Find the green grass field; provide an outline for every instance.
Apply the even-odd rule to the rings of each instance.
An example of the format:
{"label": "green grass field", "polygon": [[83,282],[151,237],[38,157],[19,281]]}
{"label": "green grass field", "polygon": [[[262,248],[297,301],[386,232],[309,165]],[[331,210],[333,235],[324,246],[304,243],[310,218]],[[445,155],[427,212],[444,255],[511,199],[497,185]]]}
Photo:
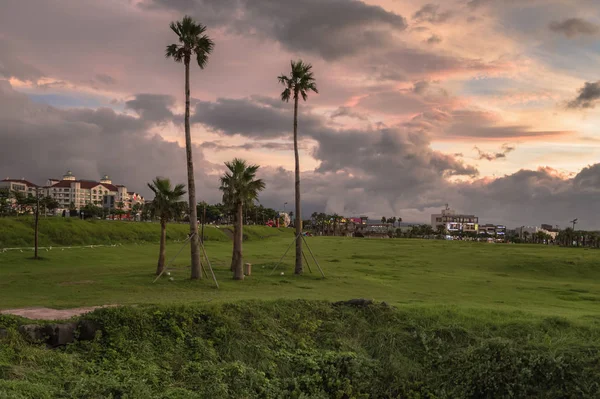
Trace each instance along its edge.
{"label": "green grass field", "polygon": [[[0,359],[0,398],[22,399],[67,398],[378,398],[595,398],[600,396],[600,251],[571,248],[402,239],[307,238],[324,271],[325,280],[316,272],[293,276],[291,252],[274,275],[268,275],[292,239],[291,229],[247,228],[244,246],[245,260],[253,264],[253,275],[243,281],[232,281],[229,267],[232,243],[223,229],[210,228],[206,245],[221,288],[217,290],[211,280],[189,281],[189,249],[174,263],[172,283],[166,277],[153,284],[157,252],[158,225],[147,223],[65,221],[59,219],[45,222],[44,239],[54,249],[41,252],[43,260],[32,260],[32,250],[0,252],[0,309],[40,306],[62,308],[109,304],[134,305],[100,309],[84,317],[102,328],[93,341],[77,341],[55,351],[26,341],[16,328],[31,321],[0,314]],[[10,219],[11,230],[0,220],[0,248],[21,242],[30,246],[31,222]],[[168,258],[179,251],[187,226],[170,226]],[[331,303],[361,297],[384,301],[395,307],[378,304],[362,308]],[[78,244],[107,244],[91,248],[59,248],[73,236]]]}
{"label": "green grass field", "polygon": [[[185,249],[174,263],[173,283],[164,278],[152,285],[158,246],[153,243],[128,243],[112,247],[57,249],[42,252],[43,260],[33,261],[31,251],[10,251],[0,254],[0,308],[43,306],[63,308],[87,305],[192,303],[254,299],[294,298],[336,300],[365,297],[396,305],[453,306],[464,309],[519,311],[542,315],[557,315],[574,318],[594,317],[600,311],[600,252],[592,250],[526,245],[490,244],[446,241],[397,239],[359,239],[328,237],[307,238],[326,275],[323,280],[313,264],[313,272],[300,277],[292,274],[292,250],[274,275],[268,274],[291,241],[291,233],[260,227],[246,229],[249,240],[244,243],[245,261],[253,264],[253,275],[242,282],[233,282],[228,268],[231,254],[231,240],[219,240],[217,229],[206,229],[218,239],[207,242],[206,246],[221,288],[216,290],[211,280],[193,282],[188,280],[189,250]],[[179,249],[182,243],[170,241],[167,254],[169,260]],[[277,232],[277,236],[261,239],[271,231]]]}

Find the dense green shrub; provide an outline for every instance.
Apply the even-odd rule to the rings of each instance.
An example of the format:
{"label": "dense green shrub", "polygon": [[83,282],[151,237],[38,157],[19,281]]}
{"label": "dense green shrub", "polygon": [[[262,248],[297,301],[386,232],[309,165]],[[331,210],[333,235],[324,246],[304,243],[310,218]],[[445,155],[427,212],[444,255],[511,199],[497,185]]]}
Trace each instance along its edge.
{"label": "dense green shrub", "polygon": [[205,306],[104,308],[86,316],[103,327],[93,341],[76,343],[54,351],[27,344],[14,331],[18,319],[5,319],[4,323],[11,332],[0,345],[0,398],[108,398],[413,398],[591,398],[600,396],[600,330],[595,327],[574,325],[555,319],[534,319],[507,315],[502,319],[467,317],[463,314],[420,308],[394,309],[380,304],[361,308],[314,301],[285,301],[281,302],[248,302]]}

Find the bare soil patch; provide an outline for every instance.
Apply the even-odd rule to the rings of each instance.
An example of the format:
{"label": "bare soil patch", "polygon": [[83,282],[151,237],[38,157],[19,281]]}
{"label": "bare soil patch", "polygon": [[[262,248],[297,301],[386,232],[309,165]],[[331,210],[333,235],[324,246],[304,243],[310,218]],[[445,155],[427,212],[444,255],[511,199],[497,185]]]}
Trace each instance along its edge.
{"label": "bare soil patch", "polygon": [[16,309],[8,309],[0,311],[0,314],[7,314],[14,315],[36,320],[64,320],[87,313],[99,308],[116,306],[118,305],[106,305],[102,306],[85,307],[66,309],[54,309],[42,307],[36,307]]}

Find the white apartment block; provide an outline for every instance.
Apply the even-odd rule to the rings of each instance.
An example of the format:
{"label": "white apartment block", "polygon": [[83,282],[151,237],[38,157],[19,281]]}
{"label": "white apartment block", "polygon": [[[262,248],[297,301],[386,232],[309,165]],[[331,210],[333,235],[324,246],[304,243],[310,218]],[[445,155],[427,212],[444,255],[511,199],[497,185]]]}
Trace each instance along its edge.
{"label": "white apartment block", "polygon": [[[129,212],[136,203],[144,204],[144,198],[139,193],[127,191],[127,187],[123,185],[114,185],[107,174],[100,181],[84,180],[78,180],[70,170],[60,179],[48,179],[45,186],[40,190],[40,194],[47,195],[58,201],[59,205],[57,212],[62,212],[62,210],[69,210],[72,204],[75,209],[79,210],[89,204],[101,207],[114,208],[120,208],[122,202],[122,210]],[[0,188],[7,188],[12,191],[19,191],[28,194],[35,195],[35,190],[38,186],[23,179],[7,179],[0,181]]]}
{"label": "white apartment block", "polygon": [[7,189],[12,192],[19,192],[25,195],[34,195],[35,191],[38,186],[37,185],[26,180],[24,178],[20,179],[13,179],[7,178],[0,181],[0,189]]}

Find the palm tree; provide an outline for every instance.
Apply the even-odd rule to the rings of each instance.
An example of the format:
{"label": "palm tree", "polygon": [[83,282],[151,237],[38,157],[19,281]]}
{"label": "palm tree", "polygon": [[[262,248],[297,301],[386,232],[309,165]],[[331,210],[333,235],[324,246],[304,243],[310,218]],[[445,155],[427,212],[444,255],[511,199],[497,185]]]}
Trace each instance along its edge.
{"label": "palm tree", "polygon": [[236,158],[233,161],[224,163],[228,170],[221,178],[221,184],[220,189],[223,193],[223,202],[228,205],[235,215],[234,232],[233,248],[231,268],[234,273],[234,279],[240,280],[243,279],[242,255],[243,227],[243,210],[244,206],[257,200],[259,192],[265,188],[265,182],[261,179],[256,179],[256,173],[259,168],[259,165],[249,165],[243,160]]}
{"label": "palm tree", "polygon": [[165,54],[167,58],[172,58],[179,63],[183,62],[185,67],[185,129],[186,151],[188,183],[189,205],[190,214],[189,215],[191,240],[191,279],[198,279],[202,278],[201,273],[200,256],[194,176],[192,153],[192,147],[190,129],[190,90],[189,77],[191,56],[195,56],[199,67],[202,69],[206,66],[209,56],[214,46],[213,42],[205,33],[206,27],[199,23],[197,23],[190,17],[186,15],[181,21],[171,22],[170,27],[178,36],[179,43],[167,46]]}
{"label": "palm tree", "polygon": [[295,61],[291,60],[291,72],[289,76],[283,75],[278,77],[279,81],[285,88],[281,95],[282,101],[288,102],[293,96],[294,102],[294,113],[293,132],[295,163],[295,218],[296,246],[295,274],[303,274],[302,253],[302,240],[298,237],[302,232],[301,205],[300,184],[300,170],[297,138],[298,118],[298,104],[300,95],[305,102],[308,96],[308,91],[318,92],[312,70],[312,65],[303,63],[302,60]]}
{"label": "palm tree", "polygon": [[162,272],[165,266],[166,223],[173,218],[177,209],[177,204],[186,192],[184,184],[179,184],[172,188],[170,179],[157,177],[153,180],[152,184],[148,183],[148,187],[154,192],[155,197],[151,204],[152,213],[159,218],[161,227],[160,245],[158,262],[156,272],[157,276]]}

